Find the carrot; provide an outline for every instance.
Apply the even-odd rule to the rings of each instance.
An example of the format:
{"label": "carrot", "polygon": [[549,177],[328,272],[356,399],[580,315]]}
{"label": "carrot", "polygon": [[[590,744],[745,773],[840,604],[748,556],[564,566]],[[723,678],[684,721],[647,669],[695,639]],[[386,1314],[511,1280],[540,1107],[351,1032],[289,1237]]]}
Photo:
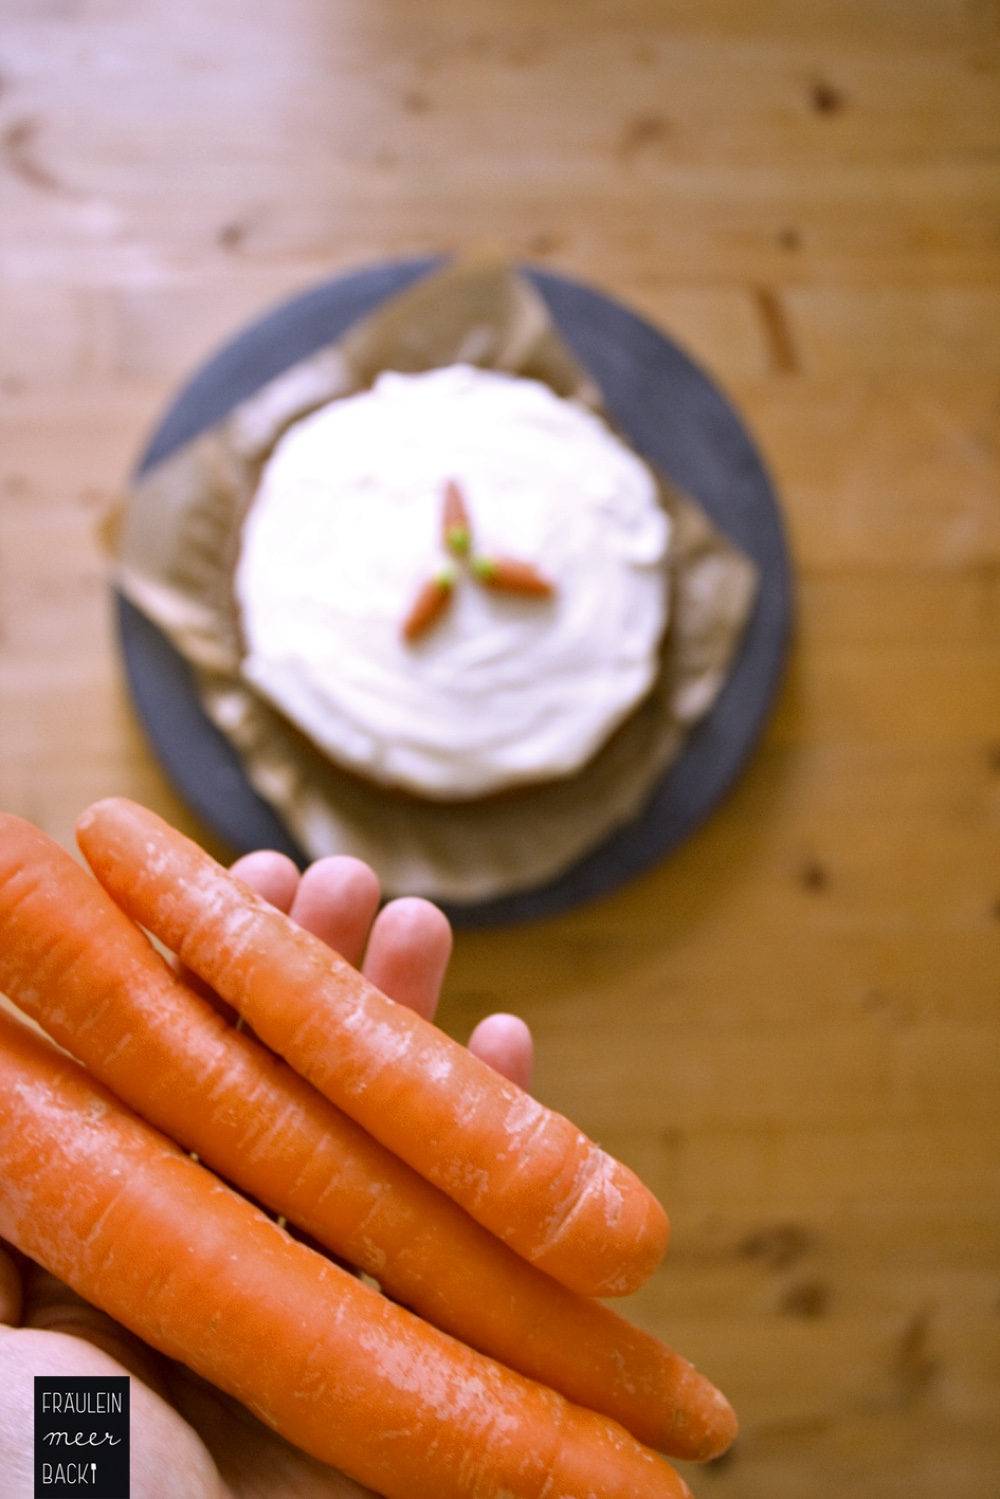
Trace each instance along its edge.
{"label": "carrot", "polygon": [[540,597],[549,597],[555,592],[553,583],[532,564],[515,558],[482,556],[474,559],[472,565],[474,574],[486,586],[493,589]]}
{"label": "carrot", "polygon": [[0,1234],[130,1330],[247,1405],[265,1423],[307,1452],[392,1499],[536,1499],[555,1494],[580,1499],[679,1499],[690,1491],[670,1466],[615,1424],[486,1359],[408,1312],[296,1240],[118,1102],[75,1063],[10,1015],[0,1012]]}
{"label": "carrot", "polygon": [[340,1256],[379,1279],[387,1293],[462,1340],[583,1405],[615,1418],[643,1442],[678,1457],[697,1460],[717,1455],[735,1435],[735,1419],[727,1402],[687,1361],[601,1304],[569,1291],[523,1260],[371,1137],[258,1042],[227,1024],[207,1000],[191,992],[88,872],[51,838],[18,817],[0,814],[0,988],[120,1099],[223,1176]]}
{"label": "carrot", "polygon": [[446,547],[456,555],[463,556],[468,552],[471,542],[471,522],[464,494],[456,480],[450,478],[445,485],[442,509],[442,538]]}
{"label": "carrot", "polygon": [[545,1108],[422,1018],[389,1000],[325,945],[263,901],[192,842],[151,812],[122,798],[110,798],[89,808],[77,822],[78,841],[97,878],[130,916],[157,936],[243,1016],[260,1038],[351,1117],[528,1260],[582,1295],[624,1295],[644,1283],[662,1258],[669,1226],[662,1207],[631,1171],[599,1149],[564,1117]]}
{"label": "carrot", "polygon": [[443,615],[451,601],[454,591],[454,573],[449,569],[444,569],[428,580],[421,586],[402,624],[401,633],[406,642],[412,642],[422,637]]}

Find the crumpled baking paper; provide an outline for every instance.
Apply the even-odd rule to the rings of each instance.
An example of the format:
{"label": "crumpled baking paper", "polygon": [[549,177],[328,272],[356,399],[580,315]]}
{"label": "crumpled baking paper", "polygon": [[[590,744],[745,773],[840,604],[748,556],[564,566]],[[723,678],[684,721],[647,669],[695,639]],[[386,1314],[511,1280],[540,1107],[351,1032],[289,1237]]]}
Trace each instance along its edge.
{"label": "crumpled baking paper", "polygon": [[288,425],[328,402],[367,387],[385,369],[413,372],[463,362],[535,379],[606,417],[599,388],[565,344],[540,294],[528,279],[507,265],[466,263],[436,271],[379,306],[335,342],[278,375],[211,429],[191,440],[137,480],[128,497],[117,532],[116,581],[124,595],[159,627],[192,666],[202,705],[237,750],[248,779],[310,858],[346,852],[372,864],[387,895],[411,893],[468,904],[522,891],[553,879],[635,816],[678,754],[692,725],[710,711],[728,674],[753,605],[758,578],[756,564],[714,527],[698,505],[657,473],[661,499],[673,522],[667,567],[671,609],[658,680],[649,696],[581,772],[567,779],[476,802],[439,803],[391,793],[337,767],[242,679],[240,623],[231,585],[243,522],[266,458]]}

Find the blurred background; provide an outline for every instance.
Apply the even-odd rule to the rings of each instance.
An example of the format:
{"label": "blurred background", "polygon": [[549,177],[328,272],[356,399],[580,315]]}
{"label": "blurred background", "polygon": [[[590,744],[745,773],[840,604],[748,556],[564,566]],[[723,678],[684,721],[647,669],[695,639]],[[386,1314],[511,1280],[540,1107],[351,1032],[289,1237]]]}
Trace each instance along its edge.
{"label": "blurred background", "polygon": [[181,382],[244,323],[317,281],[388,257],[488,249],[589,282],[659,325],[701,363],[743,414],[779,487],[796,574],[797,633],[776,712],[750,768],[715,816],[671,858],[616,893],[556,918],[491,932],[461,932],[440,1019],[460,1040],[495,1007],[524,1014],[538,1035],[538,1094],[635,1167],[669,1207],[675,1236],[662,1272],[626,1309],[704,1368],[731,1395],[744,1427],[730,1456],[688,1475],[700,1499],[996,1499],[1000,1470],[1000,984],[1000,8],[995,0],[465,0],[0,0],[0,802],[71,845],[74,816],[95,797],[118,792],[146,802],[218,850],[169,787],[137,727],[120,664],[101,533],[151,428]]}

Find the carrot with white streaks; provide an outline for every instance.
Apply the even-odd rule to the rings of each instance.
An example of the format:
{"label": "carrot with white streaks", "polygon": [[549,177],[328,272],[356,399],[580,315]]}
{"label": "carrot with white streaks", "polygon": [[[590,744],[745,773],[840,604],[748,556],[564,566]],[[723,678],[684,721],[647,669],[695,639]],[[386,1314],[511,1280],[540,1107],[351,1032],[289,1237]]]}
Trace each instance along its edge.
{"label": "carrot with white streaks", "polygon": [[89,808],[77,822],[77,841],[100,882],[133,919],[153,933],[243,1015],[256,1034],[357,1122],[531,1262],[582,1295],[625,1295],[645,1282],[663,1257],[669,1225],[662,1207],[632,1172],[597,1147],[564,1117],[545,1108],[422,1018],[389,1000],[339,957],[232,877],[199,847],[151,812],[122,798],[110,798]]}
{"label": "carrot with white streaks", "polygon": [[371,1137],[246,1032],[237,1031],[175,975],[147,939],[87,871],[50,837],[20,818],[0,813],[0,989],[123,1101],[223,1176],[350,1262],[379,1279],[390,1295],[470,1345],[590,1408],[615,1418],[648,1446],[694,1461],[717,1455],[736,1433],[729,1403],[686,1360],[603,1305],[572,1293],[524,1261]]}
{"label": "carrot with white streaks", "polygon": [[0,1010],[0,1234],[137,1335],[247,1405],[261,1420],[307,1452],[392,1499],[537,1499],[556,1494],[572,1499],[681,1499],[690,1492],[671,1467],[618,1426],[481,1356],[382,1296],[292,1237],[130,1111],[49,1042]]}

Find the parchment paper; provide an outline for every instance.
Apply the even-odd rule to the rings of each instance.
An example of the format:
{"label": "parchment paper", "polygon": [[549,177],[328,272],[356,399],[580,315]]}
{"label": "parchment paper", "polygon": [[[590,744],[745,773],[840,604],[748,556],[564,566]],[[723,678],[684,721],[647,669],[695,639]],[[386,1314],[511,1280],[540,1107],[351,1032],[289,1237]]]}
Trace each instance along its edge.
{"label": "parchment paper", "polygon": [[381,305],[336,342],[286,371],[140,479],[127,499],[117,537],[117,583],[126,596],[162,630],[192,666],[204,710],[236,747],[248,779],[311,858],[347,852],[373,865],[387,894],[418,893],[437,899],[472,902],[523,890],[552,879],[619,827],[635,817],[680,749],[692,724],[709,711],[723,685],[753,604],[758,577],[754,563],[714,528],[698,505],[657,474],[662,503],[674,522],[668,557],[671,614],[654,691],[585,768],[572,778],[476,803],[433,803],[385,792],[338,768],[242,680],[240,626],[231,586],[242,522],[268,454],[288,425],[329,401],[365,388],[385,369],[413,372],[463,361],[536,379],[605,416],[599,389],[565,344],[533,283],[506,265],[470,263],[437,271]]}

